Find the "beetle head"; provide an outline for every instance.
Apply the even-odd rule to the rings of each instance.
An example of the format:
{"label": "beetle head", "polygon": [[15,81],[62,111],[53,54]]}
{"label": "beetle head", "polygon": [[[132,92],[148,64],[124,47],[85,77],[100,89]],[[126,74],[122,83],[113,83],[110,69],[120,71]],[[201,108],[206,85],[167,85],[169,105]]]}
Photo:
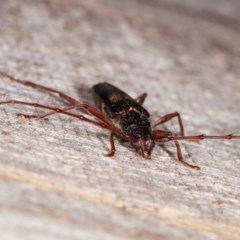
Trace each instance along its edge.
{"label": "beetle head", "polygon": [[141,156],[147,159],[150,159],[151,157],[151,153],[155,145],[155,143],[151,135],[143,135],[141,136],[135,140],[131,142],[132,145]]}

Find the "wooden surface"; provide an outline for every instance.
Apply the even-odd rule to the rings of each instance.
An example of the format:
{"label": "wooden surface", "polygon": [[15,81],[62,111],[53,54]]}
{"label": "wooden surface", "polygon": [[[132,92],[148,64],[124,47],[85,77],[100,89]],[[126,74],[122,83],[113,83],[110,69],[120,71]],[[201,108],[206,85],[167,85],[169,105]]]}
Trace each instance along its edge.
{"label": "wooden surface", "polygon": [[[201,167],[200,172],[187,168],[177,162],[175,149],[171,143],[155,147],[151,161],[147,161],[138,156],[129,146],[116,142],[117,152],[113,160],[103,156],[109,149],[109,134],[104,130],[68,117],[56,115],[44,120],[28,120],[16,117],[19,112],[35,114],[39,112],[35,109],[16,105],[0,107],[0,233],[1,239],[164,239],[240,239],[240,141],[205,141],[200,144],[192,143],[181,143],[185,159]],[[30,80],[65,92],[84,102],[93,103],[88,89],[94,84],[101,81],[108,81],[120,87],[134,97],[147,91],[148,97],[144,106],[150,111],[153,120],[164,114],[176,111],[181,112],[187,134],[240,134],[240,44],[240,6],[238,0],[224,1],[217,0],[191,1],[144,1],[130,0],[116,1],[103,0],[97,1],[57,0],[43,1],[21,0],[10,0],[1,2],[0,15],[0,69],[20,78]],[[58,97],[13,83],[0,77],[0,100],[15,99],[37,102],[55,106],[66,106]],[[165,125],[169,130],[177,131],[177,123],[173,121]]]}

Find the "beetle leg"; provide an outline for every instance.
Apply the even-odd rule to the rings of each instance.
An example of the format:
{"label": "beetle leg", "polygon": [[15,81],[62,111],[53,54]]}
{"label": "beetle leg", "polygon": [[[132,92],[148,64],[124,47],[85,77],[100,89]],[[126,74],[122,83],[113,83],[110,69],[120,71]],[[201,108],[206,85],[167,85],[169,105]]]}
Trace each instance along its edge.
{"label": "beetle leg", "polygon": [[66,101],[71,105],[74,105],[79,104],[81,103],[77,100],[64,93],[60,91],[55,90],[51,88],[43,86],[39,84],[34,83],[29,81],[22,80],[14,77],[4,72],[0,71],[0,74],[4,77],[8,78],[10,80],[24,85],[27,86],[37,89],[46,91],[58,94],[60,97]]}
{"label": "beetle leg", "polygon": [[194,169],[199,170],[200,170],[200,167],[196,165],[189,164],[188,162],[184,161],[182,154],[180,145],[177,140],[174,140],[174,143],[176,147],[177,151],[178,160],[186,166],[187,166]]}
{"label": "beetle leg", "polygon": [[111,148],[110,153],[106,154],[106,156],[111,157],[113,157],[115,153],[116,149],[115,150],[114,137],[114,133],[111,132],[110,137],[110,142]]}
{"label": "beetle leg", "polygon": [[147,94],[148,93],[144,93],[142,94],[136,98],[136,100],[141,106],[143,104],[146,98]]}
{"label": "beetle leg", "polygon": [[154,140],[161,142],[166,142],[171,141],[172,133],[167,131],[161,130],[153,130],[152,132],[152,136]]}
{"label": "beetle leg", "polygon": [[[104,128],[107,128],[107,125],[101,122],[95,121],[86,117],[82,115],[74,114],[70,112],[64,111],[64,109],[62,109],[45,105],[44,105],[37,103],[31,102],[27,102],[16,100],[10,100],[6,101],[0,102],[0,105],[7,104],[15,104],[31,106],[36,108],[40,108],[50,110],[57,113],[61,113],[62,114],[71,116],[79,119],[85,121],[90,122],[94,124],[98,125]],[[40,116],[36,115],[18,114],[19,116],[23,116],[29,118],[37,118]]]}
{"label": "beetle leg", "polygon": [[[4,72],[0,72],[0,74],[10,80],[33,88],[51,92],[58,94],[61,98],[68,102],[71,106],[68,108],[71,109],[78,108],[101,120],[108,129],[113,132],[117,133],[117,135],[123,136],[123,134],[120,129],[119,129],[109,120],[105,117],[105,115],[96,108],[89,105],[80,103],[80,102],[66,94],[60,91],[55,90],[35,83],[19,79],[12,76]],[[52,110],[50,112],[45,115],[46,116],[57,113],[58,112],[62,114],[71,115],[74,117],[81,116],[82,119],[82,115],[72,114],[68,113],[67,110],[57,108],[53,108],[45,106],[45,110],[46,109]],[[2,104],[11,103],[15,103],[43,108],[44,108],[44,105],[33,103],[26,103],[21,101],[15,100],[11,100],[1,103]],[[37,114],[36,116],[32,115],[29,116],[22,114],[19,115],[25,116],[29,118],[34,118],[34,117],[38,118]],[[39,118],[44,117],[44,113],[42,116],[40,114]]]}
{"label": "beetle leg", "polygon": [[[16,114],[19,116],[22,116],[26,118],[36,118],[40,119],[41,118],[45,118],[51,115],[59,113],[59,111],[53,110],[42,114],[36,115],[31,115],[20,113]],[[70,110],[75,109],[79,106],[78,105],[74,106],[76,105],[72,106],[61,109],[62,111],[66,112]]]}
{"label": "beetle leg", "polygon": [[[95,115],[93,113],[94,107],[89,107],[92,111],[93,116],[95,116],[101,121],[96,121],[86,117],[85,116],[80,114],[76,114],[66,111],[63,109],[48,106],[36,103],[20,101],[18,100],[7,100],[9,101],[0,102],[0,105],[7,104],[15,104],[31,106],[36,108],[40,108],[50,110],[55,112],[58,113],[70,116],[78,119],[84,121],[91,123],[100,127],[103,128],[107,129],[112,132],[117,136],[126,138],[125,134],[118,128],[109,120],[105,118],[100,118],[102,117],[98,114],[96,114],[100,112],[96,109],[97,111]],[[20,114],[20,116],[25,116],[28,118],[35,117],[39,117],[35,115],[28,115]]]}
{"label": "beetle leg", "polygon": [[155,122],[154,127],[155,127],[164,123],[172,119],[173,118],[177,117],[178,119],[179,126],[180,128],[180,136],[184,136],[184,128],[183,126],[181,117],[179,113],[177,112],[172,112],[174,113],[167,114],[161,117]]}
{"label": "beetle leg", "polygon": [[173,137],[171,132],[160,130],[154,130],[152,133],[153,139],[156,141],[163,142],[161,143],[172,141],[174,141],[175,147],[176,145],[177,153],[177,159],[186,166],[193,168],[197,170],[198,170],[201,168],[195,165],[190,164],[185,161],[184,160],[182,154],[180,145],[178,141],[171,138],[173,138]]}

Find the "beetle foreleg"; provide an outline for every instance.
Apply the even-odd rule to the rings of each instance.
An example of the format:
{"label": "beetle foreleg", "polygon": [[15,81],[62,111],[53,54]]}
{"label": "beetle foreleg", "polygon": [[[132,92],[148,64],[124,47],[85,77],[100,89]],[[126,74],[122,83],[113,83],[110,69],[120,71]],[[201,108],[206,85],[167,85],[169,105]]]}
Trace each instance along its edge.
{"label": "beetle foreleg", "polygon": [[184,136],[184,128],[182,122],[182,120],[180,114],[178,112],[174,112],[174,113],[167,114],[158,119],[154,125],[154,127],[155,127],[164,123],[172,119],[173,118],[177,117],[178,119],[178,121],[180,129],[180,136]]}
{"label": "beetle foreleg", "polygon": [[196,165],[189,164],[188,162],[184,161],[182,154],[180,145],[177,140],[174,140],[174,144],[175,144],[177,150],[177,154],[178,160],[186,166],[190,167],[197,170],[200,170],[200,167]]}
{"label": "beetle foreleg", "polygon": [[107,154],[106,155],[106,156],[111,157],[113,157],[115,153],[116,150],[114,142],[114,133],[111,133],[110,136],[110,141],[111,149],[109,153]]}

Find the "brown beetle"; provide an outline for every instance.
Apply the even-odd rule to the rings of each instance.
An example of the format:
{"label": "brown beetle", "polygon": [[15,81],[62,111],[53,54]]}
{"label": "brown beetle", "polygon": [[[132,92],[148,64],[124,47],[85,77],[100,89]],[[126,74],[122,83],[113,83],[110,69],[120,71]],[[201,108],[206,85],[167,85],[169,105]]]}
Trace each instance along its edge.
{"label": "brown beetle", "polygon": [[[185,165],[195,169],[200,169],[198,166],[190,164],[183,160],[179,140],[191,140],[195,141],[207,139],[240,139],[240,136],[235,136],[231,134],[215,136],[209,135],[201,135],[185,136],[182,122],[180,114],[176,112],[165,115],[159,118],[153,125],[154,128],[174,118],[178,119],[180,130],[180,136],[175,136],[172,132],[161,130],[153,130],[149,119],[150,115],[146,109],[142,107],[142,105],[147,95],[144,93],[135,100],[118,88],[106,82],[100,83],[93,86],[93,91],[96,103],[98,108],[82,103],[68,95],[62,92],[31,82],[18,79],[4,72],[0,72],[2,76],[7,78],[12,81],[34,88],[47,91],[58,94],[63,99],[69,103],[69,106],[64,108],[58,108],[37,103],[20,101],[18,100],[8,100],[0,103],[0,105],[7,104],[17,104],[26,105],[49,110],[51,110],[41,115],[34,115],[18,114],[28,118],[43,118],[58,113],[70,116],[93,124],[110,131],[110,136],[111,152],[106,156],[114,156],[115,150],[114,137],[131,143],[132,147],[144,158],[150,158],[151,154],[156,142],[166,142],[173,141],[176,147],[178,160]],[[87,114],[77,114],[70,111],[74,109],[80,110]],[[92,116],[96,119],[92,119],[87,116]]]}

